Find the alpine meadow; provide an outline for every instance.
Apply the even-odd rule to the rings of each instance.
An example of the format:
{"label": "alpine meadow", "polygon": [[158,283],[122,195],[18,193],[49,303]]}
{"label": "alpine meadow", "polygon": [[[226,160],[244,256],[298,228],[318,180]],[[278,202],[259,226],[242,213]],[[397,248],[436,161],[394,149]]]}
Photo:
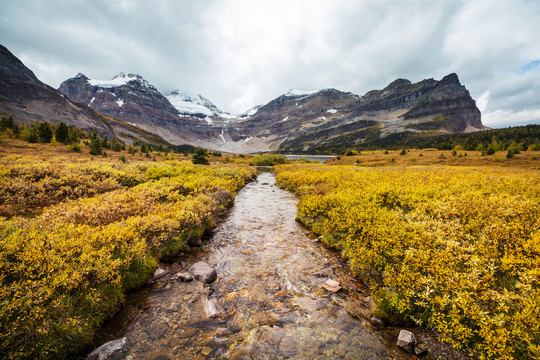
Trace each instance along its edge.
{"label": "alpine meadow", "polygon": [[74,1],[0,1],[0,358],[11,360],[203,360],[362,359],[383,360],[540,360],[540,36],[540,1],[521,0],[374,1],[362,0],[246,0]]}

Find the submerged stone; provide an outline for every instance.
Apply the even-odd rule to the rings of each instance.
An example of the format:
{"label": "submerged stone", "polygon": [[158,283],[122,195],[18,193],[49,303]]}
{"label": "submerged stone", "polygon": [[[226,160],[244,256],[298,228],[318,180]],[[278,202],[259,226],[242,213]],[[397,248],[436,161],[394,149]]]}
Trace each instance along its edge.
{"label": "submerged stone", "polygon": [[340,286],[339,282],[336,281],[331,279],[329,279],[321,286],[324,288],[334,293],[337,293],[342,287]]}
{"label": "submerged stone", "polygon": [[154,279],[158,279],[162,277],[168,273],[168,270],[165,269],[160,267],[156,269],[153,276]]}
{"label": "submerged stone", "polygon": [[416,339],[415,335],[411,332],[407,330],[402,329],[399,334],[397,342],[397,346],[406,351],[412,353],[414,352],[414,347],[416,343]]}
{"label": "submerged stone", "polygon": [[208,264],[204,262],[197,262],[190,267],[188,271],[199,281],[206,283],[210,283],[217,279],[217,274],[215,269]]}
{"label": "submerged stone", "polygon": [[126,343],[126,337],[121,339],[108,342],[99,347],[94,350],[87,356],[86,360],[119,360],[124,358],[123,354]]}

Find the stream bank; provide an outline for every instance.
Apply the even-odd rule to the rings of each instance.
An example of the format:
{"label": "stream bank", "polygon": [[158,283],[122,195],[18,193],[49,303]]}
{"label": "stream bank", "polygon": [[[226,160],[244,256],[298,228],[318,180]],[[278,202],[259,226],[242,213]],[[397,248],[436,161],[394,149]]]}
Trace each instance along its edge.
{"label": "stream bank", "polygon": [[[416,357],[404,353],[395,346],[399,328],[377,328],[377,324],[370,324],[370,302],[359,283],[351,276],[348,266],[338,255],[326,249],[295,221],[297,200],[293,194],[276,186],[274,173],[262,172],[257,179],[240,191],[230,212],[214,231],[213,236],[178,262],[166,264],[167,274],[137,292],[127,296],[125,306],[105,325],[96,338],[96,346],[115,339],[125,339],[117,358],[126,359],[282,359],[286,358],[311,359],[411,359]],[[214,267],[218,276],[216,281],[207,284],[197,281],[184,282],[174,279],[175,274],[184,272],[197,261],[203,261]],[[455,358],[453,354],[446,353],[448,348],[429,340],[425,332],[418,337],[428,343],[428,347],[443,346],[427,355],[425,359]],[[321,287],[329,279],[337,280],[342,288],[336,294]],[[209,303],[216,311],[208,314]]]}

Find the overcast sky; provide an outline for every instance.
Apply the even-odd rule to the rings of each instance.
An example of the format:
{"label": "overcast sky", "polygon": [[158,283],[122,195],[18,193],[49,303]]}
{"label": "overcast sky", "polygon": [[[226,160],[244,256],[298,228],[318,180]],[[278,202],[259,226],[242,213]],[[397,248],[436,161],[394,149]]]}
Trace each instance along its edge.
{"label": "overcast sky", "polygon": [[264,104],[290,89],[315,90],[331,87],[361,95],[372,89],[381,89],[397,78],[405,78],[415,82],[428,78],[439,79],[454,71],[478,103],[485,126],[498,127],[540,122],[540,0],[478,0],[474,1],[342,0],[276,0],[266,1],[244,0],[171,1],[91,0],[0,0],[0,42],[32,69],[39,79],[54,87],[80,72],[94,79],[109,79],[119,72],[138,73],[165,94],[175,89],[199,93],[207,97],[223,110],[238,114],[258,104]]}

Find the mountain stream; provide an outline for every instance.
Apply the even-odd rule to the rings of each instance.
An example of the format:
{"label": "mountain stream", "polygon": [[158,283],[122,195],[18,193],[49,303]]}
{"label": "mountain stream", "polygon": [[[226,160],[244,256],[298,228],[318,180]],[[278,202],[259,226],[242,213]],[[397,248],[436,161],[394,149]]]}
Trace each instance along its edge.
{"label": "mountain stream", "polygon": [[[406,359],[410,357],[394,346],[397,334],[386,329],[377,329],[369,321],[369,297],[364,297],[362,286],[352,278],[347,264],[331,251],[326,249],[295,221],[297,200],[293,194],[277,187],[273,173],[263,171],[256,180],[240,191],[231,210],[200,248],[194,248],[178,262],[165,264],[169,273],[139,291],[128,295],[124,306],[101,330],[95,340],[96,346],[114,339],[125,338],[124,359],[286,359]],[[207,285],[199,281],[183,282],[173,279],[174,273],[187,270],[196,261],[205,261],[217,270],[217,280]],[[337,280],[343,288],[335,294],[321,287],[328,279]],[[208,303],[214,311],[208,316]]]}

